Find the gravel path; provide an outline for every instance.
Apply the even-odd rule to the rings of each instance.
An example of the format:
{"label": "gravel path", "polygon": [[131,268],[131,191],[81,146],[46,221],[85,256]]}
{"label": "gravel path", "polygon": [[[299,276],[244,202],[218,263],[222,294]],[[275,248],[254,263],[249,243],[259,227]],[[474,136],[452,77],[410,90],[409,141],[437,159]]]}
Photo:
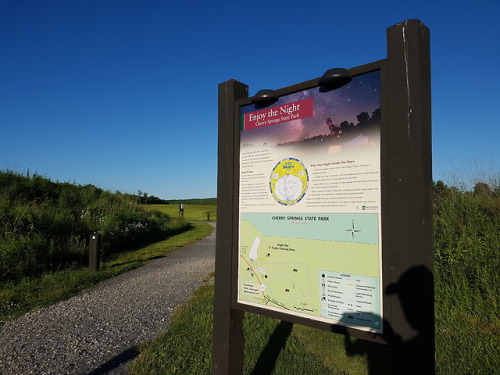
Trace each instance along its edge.
{"label": "gravel path", "polygon": [[210,236],[140,268],[104,282],[96,288],[57,304],[25,315],[7,323],[0,327],[0,374],[4,375],[81,374],[95,375],[102,374],[127,374],[128,363],[137,355],[137,345],[144,340],[152,338],[165,331],[175,308],[188,300],[191,292],[204,283],[202,279],[214,270],[215,244],[215,230]]}

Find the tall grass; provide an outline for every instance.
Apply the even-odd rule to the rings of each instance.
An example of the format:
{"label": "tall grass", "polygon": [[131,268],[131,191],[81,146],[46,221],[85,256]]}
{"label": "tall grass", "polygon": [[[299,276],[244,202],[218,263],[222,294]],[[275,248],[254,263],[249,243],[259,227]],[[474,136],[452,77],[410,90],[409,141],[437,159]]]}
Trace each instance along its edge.
{"label": "tall grass", "polygon": [[38,175],[28,177],[11,172],[0,172],[0,282],[13,281],[67,268],[85,266],[88,258],[88,240],[91,233],[96,232],[102,234],[105,255],[123,251],[188,229],[188,223],[180,218],[173,218],[163,213],[146,211],[140,207],[132,196],[111,193],[91,185],[79,186],[67,183],[57,183]]}
{"label": "tall grass", "polygon": [[435,187],[434,216],[436,329],[437,365],[440,374],[497,374],[500,367],[499,355],[500,315],[499,293],[500,247],[500,190],[498,184],[491,186],[484,183],[476,183],[472,191],[464,191],[438,182]]}

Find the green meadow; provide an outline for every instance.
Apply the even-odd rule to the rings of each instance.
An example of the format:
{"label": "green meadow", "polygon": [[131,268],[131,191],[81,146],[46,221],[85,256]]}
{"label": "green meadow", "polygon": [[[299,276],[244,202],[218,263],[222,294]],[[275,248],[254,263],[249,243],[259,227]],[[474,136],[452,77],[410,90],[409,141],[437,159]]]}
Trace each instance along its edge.
{"label": "green meadow", "polygon": [[214,204],[184,204],[183,216],[181,216],[180,211],[180,204],[153,204],[151,205],[145,205],[141,206],[146,210],[149,211],[159,211],[172,217],[183,217],[186,221],[209,221],[214,222],[217,218],[217,206]]}

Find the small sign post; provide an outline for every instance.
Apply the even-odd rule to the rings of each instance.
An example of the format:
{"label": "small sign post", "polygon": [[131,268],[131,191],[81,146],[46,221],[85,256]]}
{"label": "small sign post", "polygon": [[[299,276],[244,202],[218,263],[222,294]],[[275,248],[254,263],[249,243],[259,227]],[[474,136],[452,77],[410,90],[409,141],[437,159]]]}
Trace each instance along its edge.
{"label": "small sign post", "polygon": [[100,259],[101,235],[95,232],[94,233],[90,235],[89,256],[89,270],[92,272],[96,272],[99,270],[100,266]]}
{"label": "small sign post", "polygon": [[219,142],[218,197],[218,230],[216,244],[215,311],[212,373],[216,375],[237,375],[243,372],[243,341],[242,319],[245,311],[389,345],[394,353],[393,374],[434,374],[434,334],[432,240],[429,30],[418,20],[409,20],[389,28],[387,32],[388,50],[387,59],[350,69],[330,69],[322,77],[278,90],[262,90],[248,99],[248,86],[234,80],[219,84]]}

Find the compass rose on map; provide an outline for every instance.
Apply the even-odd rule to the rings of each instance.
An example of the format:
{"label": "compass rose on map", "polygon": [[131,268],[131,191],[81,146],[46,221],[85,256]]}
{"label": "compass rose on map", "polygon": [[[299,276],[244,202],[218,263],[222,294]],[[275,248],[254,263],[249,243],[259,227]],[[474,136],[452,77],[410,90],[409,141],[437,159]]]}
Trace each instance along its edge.
{"label": "compass rose on map", "polygon": [[304,196],[307,190],[309,180],[308,179],[308,173],[306,168],[300,160],[293,158],[288,158],[282,160],[276,164],[271,174],[270,181],[270,190],[275,200],[282,205],[293,205],[299,202]]}
{"label": "compass rose on map", "polygon": [[362,231],[360,229],[356,229],[355,227],[354,220],[352,220],[352,228],[346,230],[346,231],[351,232],[353,240],[355,238],[354,235],[355,233],[360,232]]}

